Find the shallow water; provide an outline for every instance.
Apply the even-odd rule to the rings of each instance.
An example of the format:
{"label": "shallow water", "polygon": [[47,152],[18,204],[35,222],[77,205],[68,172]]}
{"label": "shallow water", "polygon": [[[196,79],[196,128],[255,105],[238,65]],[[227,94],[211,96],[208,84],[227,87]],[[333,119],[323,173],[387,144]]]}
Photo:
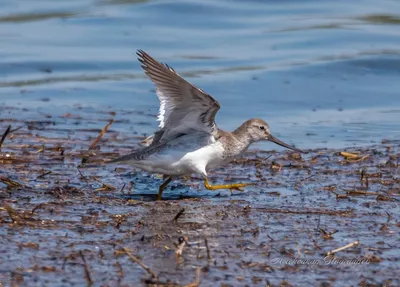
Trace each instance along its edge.
{"label": "shallow water", "polygon": [[[44,122],[30,122],[31,131],[21,131],[4,146],[6,152],[0,152],[0,285],[11,286],[157,286],[143,283],[151,277],[122,251],[126,247],[154,272],[158,286],[170,286],[164,282],[177,282],[174,286],[183,286],[194,281],[196,269],[200,268],[201,286],[347,286],[399,286],[400,253],[398,236],[400,228],[399,204],[400,194],[399,161],[400,140],[370,147],[350,149],[358,159],[346,159],[335,150],[317,149],[302,157],[290,152],[249,152],[248,157],[211,172],[210,181],[214,183],[245,181],[256,183],[243,192],[205,191],[199,175],[173,181],[163,195],[164,201],[155,201],[157,187],[163,179],[132,171],[131,167],[100,165],[101,161],[134,144],[135,138],[123,138],[115,131],[107,131],[108,140],[102,141],[100,150],[96,150],[85,168],[77,168],[89,144],[87,139],[97,135],[97,131],[77,128],[72,132],[54,128]],[[349,244],[354,245],[335,254],[335,260],[349,262],[341,264],[326,264],[327,253]],[[189,238],[181,257],[175,256],[176,244],[182,235]],[[93,285],[88,283],[80,252],[84,255]],[[177,220],[173,220],[181,209],[186,209]],[[80,119],[83,126],[90,123]],[[363,263],[353,263],[358,260],[367,260]],[[209,248],[204,245],[207,237]],[[46,137],[52,133],[59,136]],[[208,259],[207,248],[212,259]]]}
{"label": "shallow water", "polygon": [[[244,1],[222,0],[218,1],[50,0],[2,0],[0,12],[0,137],[9,125],[21,129],[5,138],[0,159],[0,286],[83,286],[88,283],[78,251],[85,254],[94,286],[138,286],[149,276],[141,267],[117,252],[126,246],[157,274],[160,281],[172,280],[182,285],[194,281],[196,267],[201,267],[201,286],[266,286],[341,286],[346,284],[365,286],[399,286],[399,213],[400,59],[400,1]],[[102,160],[130,151],[142,136],[155,131],[158,102],[152,83],[146,78],[135,56],[136,49],[143,49],[161,61],[169,64],[189,80],[214,96],[223,106],[216,117],[219,127],[231,130],[250,117],[261,117],[268,121],[274,134],[283,140],[311,152],[300,159],[288,152],[250,152],[247,158],[210,172],[212,183],[247,181],[257,183],[243,193],[224,191],[218,193],[205,191],[198,175],[174,180],[163,194],[165,201],[154,201],[161,178],[124,166],[101,165]],[[361,244],[337,253],[340,259],[374,259],[368,265],[330,266],[322,264],[327,252],[359,240]],[[76,169],[98,133],[113,117],[114,122],[97,146],[87,168]],[[190,245],[185,247],[182,258],[175,258],[174,245],[180,236],[188,236]],[[292,259],[296,257],[319,261],[319,266],[279,263],[276,259]],[[348,161],[337,153],[350,146],[358,146],[349,151],[360,152],[360,160]],[[282,149],[269,143],[255,145],[259,149]],[[207,259],[204,237],[208,237],[212,260]],[[186,210],[178,221],[171,221],[183,206]],[[15,209],[13,214],[4,202]]]}
{"label": "shallow water", "polygon": [[[20,106],[40,113],[35,119],[40,119],[42,114],[50,114],[56,117],[65,114],[78,104],[83,112],[104,109],[117,112],[116,119],[123,118],[123,112],[136,111],[156,115],[158,103],[151,83],[144,75],[136,59],[135,49],[144,49],[158,59],[169,64],[188,79],[214,96],[223,106],[217,116],[218,126],[230,130],[251,117],[261,117],[268,121],[273,132],[284,140],[303,148],[324,147],[340,147],[378,143],[383,139],[395,139],[399,137],[400,102],[398,92],[400,88],[400,1],[349,1],[239,1],[131,1],[127,0],[69,1],[9,1],[3,1],[0,16],[0,105],[5,106]],[[156,128],[156,123],[145,117],[145,126],[131,125],[144,120],[132,114],[132,122],[114,127],[123,133],[129,132],[150,133]],[[258,144],[262,148],[278,148],[268,144]],[[105,123],[95,123],[91,125],[99,127]],[[29,115],[18,114],[23,118]]]}

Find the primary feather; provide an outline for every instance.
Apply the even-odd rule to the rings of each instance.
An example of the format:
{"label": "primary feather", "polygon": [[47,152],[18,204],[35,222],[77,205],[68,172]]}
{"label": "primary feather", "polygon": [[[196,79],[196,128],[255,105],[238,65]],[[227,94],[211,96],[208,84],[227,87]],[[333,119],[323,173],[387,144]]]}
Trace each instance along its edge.
{"label": "primary feather", "polygon": [[220,107],[219,103],[208,94],[185,80],[170,67],[159,62],[142,50],[138,50],[137,54],[145,72],[155,85],[157,95],[160,101],[160,108],[158,117],[160,130],[155,133],[155,135],[147,139],[147,144],[155,144],[159,142],[166,142],[176,137],[177,134],[185,133],[189,130],[203,131],[212,134],[216,133],[217,127],[214,120],[216,114]]}

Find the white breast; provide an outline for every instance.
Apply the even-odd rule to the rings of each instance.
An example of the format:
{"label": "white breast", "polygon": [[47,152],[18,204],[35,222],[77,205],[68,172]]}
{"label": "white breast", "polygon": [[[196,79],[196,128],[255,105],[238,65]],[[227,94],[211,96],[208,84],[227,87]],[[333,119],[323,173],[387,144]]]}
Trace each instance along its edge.
{"label": "white breast", "polygon": [[192,133],[175,139],[169,142],[165,147],[142,160],[136,160],[129,163],[151,173],[159,173],[169,175],[183,175],[195,173],[206,174],[206,170],[220,166],[227,161],[224,157],[224,150],[221,142],[215,140],[213,136],[208,133],[200,132]]}
{"label": "white breast", "polygon": [[224,151],[223,147],[221,143],[217,141],[211,144],[201,148],[192,152],[187,153],[182,159],[177,162],[177,165],[184,166],[193,173],[197,173],[206,174],[206,170],[210,169],[215,168],[221,165],[225,162],[223,155]]}

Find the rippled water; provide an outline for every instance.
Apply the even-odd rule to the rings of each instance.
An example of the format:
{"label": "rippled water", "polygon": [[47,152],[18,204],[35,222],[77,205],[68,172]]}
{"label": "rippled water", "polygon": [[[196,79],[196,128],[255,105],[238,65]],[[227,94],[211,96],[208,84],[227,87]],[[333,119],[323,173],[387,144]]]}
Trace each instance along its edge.
{"label": "rippled water", "polygon": [[[223,106],[216,118],[221,128],[232,129],[251,116],[268,120],[272,130],[284,140],[305,148],[318,147],[338,147],[369,144],[386,138],[391,139],[400,137],[400,1],[307,1],[177,1],[87,0],[53,1],[49,0],[25,1],[3,0],[0,12],[0,105],[5,106],[19,106],[45,113],[61,115],[77,104],[88,109],[107,109],[117,111],[117,118],[125,118],[119,111],[140,111],[157,114],[158,103],[151,83],[144,75],[136,59],[135,49],[143,49],[158,59],[169,64],[188,79],[214,96]],[[146,126],[119,125],[114,127],[123,133],[133,130],[149,133],[156,127],[155,121]],[[269,143],[258,147],[272,147]]]}

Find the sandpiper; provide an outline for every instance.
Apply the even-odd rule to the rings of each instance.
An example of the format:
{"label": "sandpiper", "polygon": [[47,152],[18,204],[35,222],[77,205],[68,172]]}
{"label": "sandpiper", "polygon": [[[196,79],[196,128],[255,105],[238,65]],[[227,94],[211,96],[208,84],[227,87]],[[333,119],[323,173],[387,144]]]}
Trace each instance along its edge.
{"label": "sandpiper", "polygon": [[133,153],[125,155],[110,161],[114,163],[120,162],[130,164],[148,172],[162,174],[165,180],[159,188],[157,198],[162,200],[162,194],[167,185],[174,177],[196,173],[201,174],[204,180],[205,188],[212,190],[223,189],[238,190],[253,183],[234,183],[218,185],[211,185],[207,179],[207,171],[227,163],[243,154],[251,144],[258,141],[267,140],[300,153],[304,152],[283,142],[271,135],[268,124],[260,119],[249,119],[231,133],[218,128],[214,120],[216,114],[220,107],[219,103],[211,96],[182,78],[175,70],[166,64],[162,64],[143,51],[138,49],[137,55],[145,72],[155,85],[157,95],[160,101],[160,106],[158,118],[160,128],[151,136],[142,141],[144,147]]}

